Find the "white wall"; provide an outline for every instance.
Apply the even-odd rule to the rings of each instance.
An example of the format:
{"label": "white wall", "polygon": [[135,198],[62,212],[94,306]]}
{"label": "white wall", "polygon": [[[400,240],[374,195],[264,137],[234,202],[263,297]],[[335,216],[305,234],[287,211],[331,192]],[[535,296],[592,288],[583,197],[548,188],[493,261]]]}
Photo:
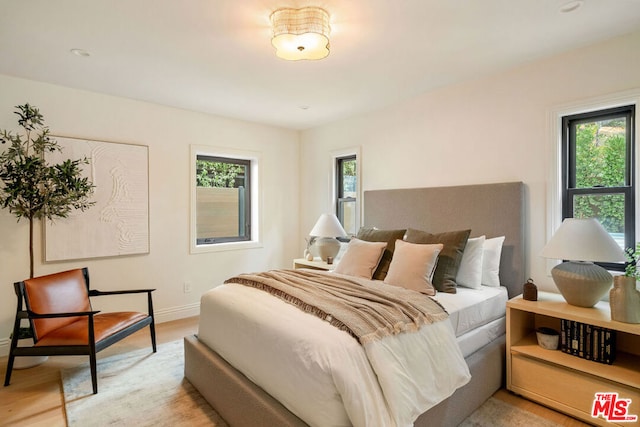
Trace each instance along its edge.
{"label": "white wall", "polygon": [[326,210],[331,189],[328,180],[331,174],[330,151],[358,145],[362,147],[361,166],[363,190],[518,181],[523,181],[527,188],[527,259],[526,272],[542,289],[555,290],[544,260],[537,255],[546,242],[547,194],[550,181],[553,141],[548,123],[551,111],[562,105],[640,87],[640,32],[540,61],[534,62],[509,71],[427,93],[389,108],[303,132],[301,138],[302,203],[300,223],[302,236],[310,229],[319,212]]}
{"label": "white wall", "polygon": [[[235,273],[291,266],[291,259],[301,254],[305,237],[320,213],[330,210],[331,184],[331,153],[348,147],[361,146],[362,190],[512,181],[523,181],[527,186],[527,273],[544,289],[554,288],[543,260],[537,255],[545,243],[547,199],[553,143],[548,125],[550,112],[566,104],[640,87],[640,32],[501,73],[427,93],[386,109],[302,132],[291,131],[9,77],[0,75],[0,129],[17,129],[13,106],[29,102],[39,107],[54,134],[150,146],[150,255],[42,264],[40,254],[35,265],[37,275],[88,265],[94,288],[106,289],[156,287],[155,302],[159,320],[167,320],[197,313],[200,294]],[[189,144],[226,146],[262,152],[263,248],[189,255]],[[27,222],[17,223],[7,210],[0,210],[0,354],[5,354],[15,308],[12,282],[28,277]],[[186,280],[192,283],[193,291],[186,295],[181,288]],[[36,240],[36,253],[41,254],[40,227]]]}
{"label": "white wall", "polygon": [[[107,141],[148,145],[150,182],[150,253],[146,255],[72,261],[60,263],[42,263],[41,226],[36,227],[36,256],[35,275],[41,275],[83,266],[89,266],[92,288],[105,289],[158,288],[154,295],[154,303],[159,322],[198,314],[200,295],[225,279],[241,272],[290,267],[293,258],[299,254],[298,218],[299,196],[299,132],[223,118],[4,76],[0,76],[0,129],[18,130],[14,106],[28,102],[38,107],[53,134]],[[263,248],[190,255],[189,251],[190,163],[190,144],[220,146],[261,152],[262,232]],[[28,278],[28,223],[24,220],[18,223],[13,215],[3,208],[0,212],[0,354],[6,354],[8,340],[13,324],[16,299],[13,290],[13,282]],[[116,309],[118,301],[114,296],[107,302],[99,303],[93,308]],[[187,294],[182,291],[185,280],[192,283],[192,292]],[[142,300],[127,308],[144,309],[146,303]]]}

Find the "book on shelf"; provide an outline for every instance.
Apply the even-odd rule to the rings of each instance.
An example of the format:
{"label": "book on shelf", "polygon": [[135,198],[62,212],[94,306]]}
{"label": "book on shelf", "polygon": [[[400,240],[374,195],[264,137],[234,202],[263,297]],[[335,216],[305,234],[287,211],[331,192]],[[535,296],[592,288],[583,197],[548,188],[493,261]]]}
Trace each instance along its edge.
{"label": "book on shelf", "polygon": [[566,353],[582,358],[602,363],[611,364],[614,362],[616,355],[616,331],[601,327],[565,319],[561,319],[561,350]]}

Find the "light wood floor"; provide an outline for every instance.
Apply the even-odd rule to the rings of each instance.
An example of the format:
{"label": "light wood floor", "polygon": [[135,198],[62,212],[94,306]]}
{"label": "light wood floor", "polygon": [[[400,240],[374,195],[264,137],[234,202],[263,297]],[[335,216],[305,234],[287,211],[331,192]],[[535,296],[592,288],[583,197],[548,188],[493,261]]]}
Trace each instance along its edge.
{"label": "light wood floor", "polygon": [[[0,426],[26,426],[47,427],[66,426],[59,369],[76,366],[86,361],[87,357],[66,356],[50,357],[47,362],[37,367],[21,370],[13,370],[10,387],[0,387]],[[562,425],[571,427],[588,425],[581,422],[514,395],[506,390],[499,390],[494,397]],[[158,344],[173,341],[196,332],[198,319],[194,317],[160,324],[156,326]],[[147,328],[99,353],[99,359],[113,354],[145,348],[150,348],[150,340]],[[3,382],[6,370],[7,356],[0,359],[0,372]]]}

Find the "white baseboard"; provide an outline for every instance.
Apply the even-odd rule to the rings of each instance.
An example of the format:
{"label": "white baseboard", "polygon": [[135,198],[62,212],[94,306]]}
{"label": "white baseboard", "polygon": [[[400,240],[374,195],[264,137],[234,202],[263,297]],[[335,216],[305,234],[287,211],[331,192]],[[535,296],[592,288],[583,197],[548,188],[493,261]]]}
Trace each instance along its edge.
{"label": "white baseboard", "polygon": [[178,307],[174,307],[166,309],[154,310],[155,323],[162,323],[175,320],[191,317],[198,316],[200,313],[200,302],[194,303]]}
{"label": "white baseboard", "polygon": [[7,356],[9,352],[10,341],[9,337],[0,339],[0,357],[3,356]]}
{"label": "white baseboard", "polygon": [[[169,309],[154,310],[155,321],[157,324],[180,319],[197,316],[200,312],[200,302],[177,307],[167,308]],[[9,352],[10,342],[9,336],[4,338],[0,338],[0,357],[7,356]]]}

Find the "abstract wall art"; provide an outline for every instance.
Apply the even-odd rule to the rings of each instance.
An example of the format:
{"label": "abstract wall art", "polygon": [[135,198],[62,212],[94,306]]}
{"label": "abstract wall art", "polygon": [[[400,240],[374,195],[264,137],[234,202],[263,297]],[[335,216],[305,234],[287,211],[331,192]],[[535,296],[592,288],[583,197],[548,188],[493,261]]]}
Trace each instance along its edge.
{"label": "abstract wall art", "polygon": [[63,151],[46,154],[48,161],[58,163],[66,159],[88,158],[89,162],[84,171],[93,183],[95,187],[92,199],[96,204],[83,212],[73,210],[69,217],[44,222],[45,243],[44,250],[45,262],[102,257],[107,257],[149,253],[149,179],[148,146],[63,137],[55,137]]}

